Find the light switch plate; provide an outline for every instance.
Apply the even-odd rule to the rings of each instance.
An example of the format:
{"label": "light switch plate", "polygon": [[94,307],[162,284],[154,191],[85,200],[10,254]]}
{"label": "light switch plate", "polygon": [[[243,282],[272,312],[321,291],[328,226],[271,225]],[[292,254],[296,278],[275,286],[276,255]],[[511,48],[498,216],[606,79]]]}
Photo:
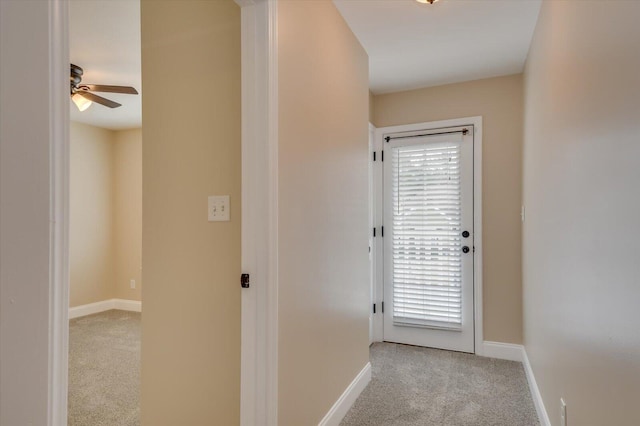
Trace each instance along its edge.
{"label": "light switch plate", "polygon": [[210,222],[215,221],[230,221],[230,200],[228,194],[223,196],[208,196],[208,219]]}

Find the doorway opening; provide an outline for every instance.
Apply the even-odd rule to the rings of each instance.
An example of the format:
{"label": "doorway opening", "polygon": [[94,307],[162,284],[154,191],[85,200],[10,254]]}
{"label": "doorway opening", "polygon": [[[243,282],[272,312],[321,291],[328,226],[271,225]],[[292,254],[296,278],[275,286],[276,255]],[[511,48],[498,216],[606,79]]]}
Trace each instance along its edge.
{"label": "doorway opening", "polygon": [[73,1],[69,2],[70,110],[69,142],[69,304],[68,403],[67,425],[107,424],[136,425],[140,424],[140,366],[142,291],[142,126],[140,0],[115,1],[95,1]]}
{"label": "doorway opening", "polygon": [[375,241],[374,306],[378,306],[372,320],[374,340],[392,342],[479,354],[482,349],[482,272],[481,184],[482,117],[467,118],[376,129],[374,143],[381,161],[374,176],[374,223],[378,224]]}

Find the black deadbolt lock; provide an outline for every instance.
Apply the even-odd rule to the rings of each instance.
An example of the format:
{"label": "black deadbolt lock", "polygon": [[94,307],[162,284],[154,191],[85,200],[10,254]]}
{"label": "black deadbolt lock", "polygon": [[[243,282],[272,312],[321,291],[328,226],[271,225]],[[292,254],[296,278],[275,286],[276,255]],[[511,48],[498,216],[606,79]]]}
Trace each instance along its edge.
{"label": "black deadbolt lock", "polygon": [[470,249],[469,248],[468,246],[463,246],[462,249],[463,253],[468,253]]}
{"label": "black deadbolt lock", "polygon": [[462,237],[467,238],[468,238],[470,234],[469,232],[465,230],[465,231],[462,232]]}

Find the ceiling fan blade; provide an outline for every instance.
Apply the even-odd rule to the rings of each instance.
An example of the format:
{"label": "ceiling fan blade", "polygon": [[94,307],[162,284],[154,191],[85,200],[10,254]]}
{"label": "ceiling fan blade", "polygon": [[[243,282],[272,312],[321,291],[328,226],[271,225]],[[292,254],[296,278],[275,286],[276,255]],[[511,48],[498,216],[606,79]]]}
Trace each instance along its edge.
{"label": "ceiling fan blade", "polygon": [[110,108],[116,108],[122,105],[118,103],[86,91],[82,90],[78,90],[76,93],[85,98],[89,100],[100,104]]}
{"label": "ceiling fan blade", "polygon": [[89,84],[79,85],[79,89],[82,89],[97,92],[105,92],[127,94],[138,94],[138,92],[135,88],[128,86],[103,85]]}

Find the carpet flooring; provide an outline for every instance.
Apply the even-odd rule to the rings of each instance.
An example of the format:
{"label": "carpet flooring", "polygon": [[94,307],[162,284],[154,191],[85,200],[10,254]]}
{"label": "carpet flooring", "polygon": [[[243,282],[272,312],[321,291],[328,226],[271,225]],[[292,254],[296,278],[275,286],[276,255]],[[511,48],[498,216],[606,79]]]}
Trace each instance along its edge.
{"label": "carpet flooring", "polygon": [[113,310],[105,312],[69,320],[69,375],[68,426],[138,426],[140,422],[139,396],[140,378],[140,313]]}
{"label": "carpet flooring", "polygon": [[362,393],[342,422],[340,426],[406,426],[410,425],[433,426],[535,426],[539,424],[522,365],[516,362],[492,359],[461,353],[389,343],[376,343],[371,347],[372,381]]}

